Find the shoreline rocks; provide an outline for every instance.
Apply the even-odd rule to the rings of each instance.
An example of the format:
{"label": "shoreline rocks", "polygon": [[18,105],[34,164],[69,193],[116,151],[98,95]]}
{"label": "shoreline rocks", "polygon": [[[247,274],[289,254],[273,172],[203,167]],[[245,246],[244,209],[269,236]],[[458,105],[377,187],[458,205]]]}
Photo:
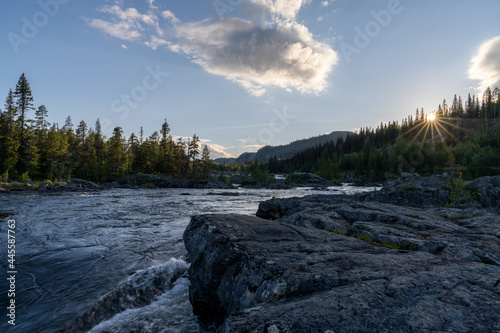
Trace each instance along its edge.
{"label": "shoreline rocks", "polygon": [[[497,179],[485,178],[468,183],[477,195],[473,204],[463,208],[441,207],[434,202],[415,199],[423,191],[440,192],[446,185],[437,183],[443,178],[425,179],[412,176],[404,182],[393,184],[376,193],[353,195],[315,195],[306,197],[270,200],[259,204],[258,217],[234,215],[206,215],[193,217],[184,234],[184,239],[191,263],[189,274],[191,282],[190,299],[195,313],[203,323],[215,324],[218,333],[233,332],[445,332],[500,332],[500,216],[495,205],[487,206],[485,200],[498,194]],[[384,202],[392,196],[400,195],[400,185],[416,179],[420,189],[401,197],[413,205],[403,206]]]}
{"label": "shoreline rocks", "polygon": [[68,180],[62,179],[54,183],[50,181],[40,182],[26,181],[28,182],[22,182],[14,180],[9,180],[0,184],[0,193],[4,193],[26,191],[51,192],[68,191],[72,192],[77,191],[96,191],[106,189],[123,188],[128,189],[151,188],[182,188],[205,189],[234,189],[235,187],[214,179],[175,179],[170,177],[144,174],[120,177],[110,182],[102,183],[98,183],[76,178]]}

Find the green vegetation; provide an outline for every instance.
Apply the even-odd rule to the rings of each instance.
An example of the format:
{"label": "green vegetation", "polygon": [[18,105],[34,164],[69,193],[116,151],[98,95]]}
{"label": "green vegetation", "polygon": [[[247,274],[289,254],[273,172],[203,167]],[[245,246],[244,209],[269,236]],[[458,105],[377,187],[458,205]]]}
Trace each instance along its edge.
{"label": "green vegetation", "polygon": [[449,201],[446,206],[451,207],[459,208],[465,204],[470,203],[476,199],[476,195],[474,189],[469,186],[465,184],[461,174],[457,177],[452,177],[445,183],[445,187],[449,192],[450,196]]}
{"label": "green vegetation", "polygon": [[26,77],[22,74],[14,91],[9,91],[4,108],[0,113],[0,177],[4,181],[11,177],[25,183],[30,179],[59,178],[69,179],[73,177],[94,181],[107,181],[113,176],[137,173],[161,174],[176,177],[187,177],[196,178],[207,177],[212,167],[209,148],[205,145],[202,151],[199,138],[195,135],[186,142],[180,139],[175,142],[170,134],[170,126],[165,119],[159,132],[155,131],[149,138],[144,138],[142,128],[139,137],[132,133],[127,140],[120,127],[114,127],[112,136],[108,139],[104,136],[99,118],[92,129],[82,120],[75,129],[69,116],[66,120],[64,126],[60,127],[57,123],[51,124],[47,121],[48,111],[43,104],[36,109],[33,120],[29,118],[31,111],[35,110],[30,85]]}
{"label": "green vegetation", "polygon": [[415,182],[411,182],[413,183],[409,183],[400,185],[401,188],[408,191],[416,189],[416,185],[417,186]]}
{"label": "green vegetation", "polygon": [[392,249],[410,251],[416,251],[418,250],[418,246],[416,244],[409,242],[404,241],[399,243],[393,243],[386,241],[381,241],[380,244],[384,247]]}
{"label": "green vegetation", "polygon": [[371,244],[372,240],[371,237],[369,235],[363,234],[359,234],[355,236],[357,237],[357,238],[361,240],[366,242],[370,242]]}

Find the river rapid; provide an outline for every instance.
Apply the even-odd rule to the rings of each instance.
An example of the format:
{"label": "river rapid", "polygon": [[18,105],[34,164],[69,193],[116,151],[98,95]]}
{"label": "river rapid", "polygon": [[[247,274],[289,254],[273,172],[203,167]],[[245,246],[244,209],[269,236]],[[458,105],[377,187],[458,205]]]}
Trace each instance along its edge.
{"label": "river rapid", "polygon": [[[189,265],[185,260],[187,255],[181,236],[192,215],[233,213],[255,215],[260,201],[271,199],[314,194],[355,193],[374,189],[345,186],[332,187],[327,191],[316,191],[311,189],[273,190],[238,189],[234,190],[180,189],[115,189],[96,192],[69,192],[46,194],[23,192],[0,195],[1,265],[1,305],[0,332],[57,332],[73,322],[75,327],[85,324],[85,332],[141,332],[146,333],[197,332],[201,330],[192,311],[188,295],[189,281],[186,276]],[[7,221],[16,220],[15,294],[16,314],[15,327],[9,324],[6,309],[11,298],[8,293]]]}

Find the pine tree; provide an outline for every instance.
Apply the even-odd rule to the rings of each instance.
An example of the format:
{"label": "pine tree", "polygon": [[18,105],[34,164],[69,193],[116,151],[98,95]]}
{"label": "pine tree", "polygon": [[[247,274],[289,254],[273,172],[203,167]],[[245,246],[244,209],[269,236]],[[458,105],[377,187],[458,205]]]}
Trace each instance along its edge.
{"label": "pine tree", "polygon": [[68,116],[65,121],[65,125],[63,126],[62,130],[66,132],[71,131],[73,131],[73,125],[72,120],[70,116]]}
{"label": "pine tree", "polygon": [[109,162],[109,166],[112,173],[119,174],[123,167],[122,162],[123,164],[123,151],[124,153],[122,138],[123,131],[122,131],[121,127],[115,127],[113,131],[113,135],[108,142],[109,149],[108,154]]}
{"label": "pine tree", "polygon": [[161,134],[162,136],[161,141],[160,164],[160,171],[163,173],[172,175],[174,172],[174,153],[173,142],[171,136],[169,135],[170,131],[170,127],[166,119],[162,125]]}
{"label": "pine tree", "polygon": [[14,102],[14,96],[12,90],[10,90],[4,106],[4,112],[0,112],[0,175],[6,172],[15,175],[15,167],[18,161],[19,156],[18,151],[20,143],[19,142],[18,127],[16,124],[17,108]]}
{"label": "pine tree", "polygon": [[28,155],[36,156],[36,152],[30,152],[27,147],[28,143],[26,138],[27,122],[27,115],[29,111],[34,109],[33,104],[33,98],[29,82],[28,81],[23,73],[19,79],[14,94],[16,101],[17,109],[19,113],[18,121],[19,131],[19,159],[17,165],[18,172],[23,173],[25,172],[28,166]]}
{"label": "pine tree", "polygon": [[212,162],[210,158],[210,150],[208,146],[208,145],[205,144],[202,152],[202,156],[201,160],[202,166],[202,170],[205,177],[207,177],[209,176],[209,172],[211,168],[212,164]]}
{"label": "pine tree", "polygon": [[455,113],[456,113],[459,108],[458,103],[459,103],[458,100],[457,96],[455,93],[454,97],[450,113],[453,117]]}
{"label": "pine tree", "polygon": [[484,115],[485,120],[489,119],[487,118],[492,118],[493,108],[493,98],[492,91],[490,87],[487,87],[487,88],[483,94],[483,107],[482,107]]}
{"label": "pine tree", "polygon": [[442,105],[442,116],[446,116],[445,117],[449,116],[449,109],[446,101],[444,98]]}
{"label": "pine tree", "polygon": [[33,98],[29,82],[26,78],[24,72],[19,79],[18,84],[17,82],[16,89],[14,95],[17,100],[17,106],[19,113],[20,138],[21,145],[22,145],[24,135],[24,131],[26,123],[26,116],[29,111],[34,109],[33,104]]}
{"label": "pine tree", "polygon": [[458,101],[458,108],[456,114],[457,112],[456,116],[461,117],[465,116],[464,115],[464,108],[463,103],[461,97],[462,96],[459,96]]}
{"label": "pine tree", "polygon": [[80,145],[83,145],[85,141],[87,134],[88,128],[86,123],[82,120],[79,124],[77,128],[75,133],[79,142]]}
{"label": "pine tree", "polygon": [[200,143],[199,145],[200,140],[196,134],[194,134],[191,141],[188,144],[188,160],[191,160],[191,171],[192,175],[196,175],[197,171],[197,158],[199,154]]}
{"label": "pine tree", "polygon": [[4,110],[9,129],[9,130],[13,131],[15,126],[16,126],[16,118],[18,115],[18,110],[15,103],[14,96],[12,89],[11,89],[6,99]]}
{"label": "pine tree", "polygon": [[47,120],[48,114],[48,112],[45,106],[46,105],[42,105],[36,110],[35,115],[35,120],[36,128],[39,133],[42,133],[46,131],[50,125]]}
{"label": "pine tree", "polygon": [[98,165],[102,165],[103,162],[105,157],[104,158],[104,153],[105,141],[102,133],[102,129],[99,118],[96,120],[94,133],[95,132],[94,140],[93,145],[94,143],[95,153]]}

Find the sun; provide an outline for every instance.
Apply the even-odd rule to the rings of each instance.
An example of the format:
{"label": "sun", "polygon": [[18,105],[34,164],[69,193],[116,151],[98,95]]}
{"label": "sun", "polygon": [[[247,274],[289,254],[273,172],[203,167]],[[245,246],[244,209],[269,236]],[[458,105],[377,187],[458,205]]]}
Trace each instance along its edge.
{"label": "sun", "polygon": [[430,121],[434,121],[436,119],[436,115],[434,113],[430,113],[432,114],[429,114],[428,120]]}

